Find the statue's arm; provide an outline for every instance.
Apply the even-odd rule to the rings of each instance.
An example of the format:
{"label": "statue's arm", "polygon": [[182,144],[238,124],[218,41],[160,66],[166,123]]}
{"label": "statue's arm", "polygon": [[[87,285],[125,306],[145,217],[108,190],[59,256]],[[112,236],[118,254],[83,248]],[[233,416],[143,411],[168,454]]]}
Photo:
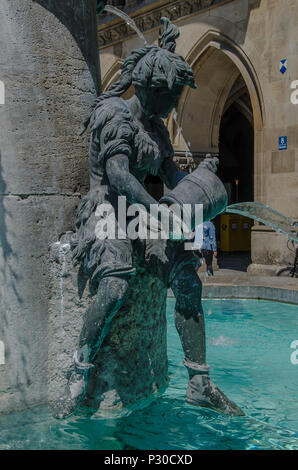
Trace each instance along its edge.
{"label": "statue's arm", "polygon": [[[110,183],[113,189],[121,196],[126,196],[129,203],[132,204],[141,204],[145,207],[147,211],[151,213],[150,206],[152,204],[158,205],[158,211],[169,219],[169,227],[164,228],[169,231],[170,238],[175,238],[174,229],[176,223],[180,227],[180,220],[166,205],[160,204],[152,197],[150,195],[138,180],[129,172],[129,160],[127,156],[123,154],[118,154],[108,159],[106,165],[106,172]],[[160,231],[162,228],[161,222],[157,220],[156,230]]]}
{"label": "statue's arm", "polygon": [[109,158],[106,163],[106,172],[110,183],[112,187],[119,195],[126,196],[129,203],[131,204],[136,203],[143,204],[149,212],[150,210],[150,204],[157,204],[157,201],[152,197],[150,195],[142,185],[129,170],[129,160],[127,156],[119,154]]}
{"label": "statue's arm", "polygon": [[162,167],[159,173],[160,178],[161,178],[164,183],[169,189],[173,189],[188,173],[185,172],[178,169],[174,162],[171,158],[166,158],[163,163]]}

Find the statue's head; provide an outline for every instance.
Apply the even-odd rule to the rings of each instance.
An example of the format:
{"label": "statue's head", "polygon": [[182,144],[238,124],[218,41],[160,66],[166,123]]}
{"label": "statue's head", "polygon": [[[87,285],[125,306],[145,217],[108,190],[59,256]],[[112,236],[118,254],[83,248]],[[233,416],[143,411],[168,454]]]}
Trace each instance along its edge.
{"label": "statue's head", "polygon": [[[154,116],[167,117],[170,111],[177,106],[179,98],[185,85],[196,88],[194,76],[191,68],[182,56],[175,53],[176,42],[175,41],[179,34],[178,28],[165,17],[161,18],[164,28],[161,38],[161,47],[155,46],[148,46],[147,50],[142,55],[137,62],[132,72],[132,84],[133,84],[144,111],[149,116]],[[123,64],[123,71],[130,66],[135,54],[138,54],[145,49],[134,51]]]}
{"label": "statue's head", "polygon": [[119,80],[111,85],[108,90],[103,93],[97,98],[90,116],[86,119],[82,133],[83,133],[89,124],[93,112],[108,98],[122,96],[133,84],[142,107],[144,114],[150,117],[156,116],[161,117],[167,117],[171,110],[177,106],[179,98],[185,85],[196,88],[193,72],[190,66],[183,57],[175,53],[176,42],[175,41],[179,35],[179,29],[164,16],[161,20],[163,27],[160,46],[150,45],[135,50],[127,57],[122,66],[121,75]]}

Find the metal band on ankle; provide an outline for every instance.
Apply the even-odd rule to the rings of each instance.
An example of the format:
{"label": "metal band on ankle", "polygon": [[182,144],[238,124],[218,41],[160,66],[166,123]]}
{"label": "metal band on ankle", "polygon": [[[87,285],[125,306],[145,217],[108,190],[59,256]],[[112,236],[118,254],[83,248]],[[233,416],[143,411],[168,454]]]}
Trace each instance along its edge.
{"label": "metal band on ankle", "polygon": [[202,364],[204,365],[188,360],[190,359],[185,358],[183,361],[183,363],[187,369],[193,373],[195,375],[209,375],[210,367],[206,364]]}
{"label": "metal band on ankle", "polygon": [[73,359],[75,367],[76,372],[80,374],[83,374],[87,372],[92,368],[95,366],[91,363],[81,362],[78,360],[78,353],[76,350],[73,355]]}

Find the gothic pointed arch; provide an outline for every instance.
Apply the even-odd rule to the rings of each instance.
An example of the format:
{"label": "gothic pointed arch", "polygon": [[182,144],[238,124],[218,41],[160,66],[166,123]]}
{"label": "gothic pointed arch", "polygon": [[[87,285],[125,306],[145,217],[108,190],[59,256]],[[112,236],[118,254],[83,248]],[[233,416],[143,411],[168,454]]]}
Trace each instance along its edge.
{"label": "gothic pointed arch", "polygon": [[[217,152],[220,121],[232,88],[238,77],[242,78],[248,91],[252,108],[252,119],[255,132],[263,129],[265,117],[264,102],[260,83],[252,63],[241,47],[232,39],[216,30],[208,30],[191,49],[186,58],[194,71],[198,86],[198,90],[191,90],[186,87],[181,97],[178,109],[178,126],[185,128],[191,119],[196,123],[196,142],[191,142],[195,149],[205,151]],[[174,141],[177,132],[177,125],[171,116],[168,123]],[[186,140],[191,140],[193,132],[188,133],[185,129]]]}

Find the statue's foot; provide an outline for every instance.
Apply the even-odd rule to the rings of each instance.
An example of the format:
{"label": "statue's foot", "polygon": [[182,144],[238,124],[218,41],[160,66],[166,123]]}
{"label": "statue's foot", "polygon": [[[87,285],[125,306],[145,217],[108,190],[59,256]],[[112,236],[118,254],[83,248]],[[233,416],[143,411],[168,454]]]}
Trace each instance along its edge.
{"label": "statue's foot", "polygon": [[62,396],[51,405],[51,411],[53,416],[58,419],[63,419],[70,416],[74,412],[81,401],[85,398],[87,386],[87,382],[84,376],[74,371],[71,376],[66,387],[64,392]]}
{"label": "statue's foot", "polygon": [[80,402],[84,400],[86,394],[88,382],[88,374],[90,369],[94,367],[93,364],[88,363],[84,362],[80,362],[78,358],[78,353],[77,350],[74,354],[73,358],[75,369],[70,378],[66,387],[64,394],[57,401],[52,404],[51,408],[52,414],[55,418],[60,419],[66,418],[72,414],[76,409]]}
{"label": "statue's foot", "polygon": [[242,410],[233,402],[227,398],[225,394],[215,385],[211,379],[208,374],[204,375],[194,375],[189,381],[187,390],[186,395],[186,401],[190,404],[205,407],[211,408],[219,412],[226,414],[238,416],[243,416],[244,414]]}

